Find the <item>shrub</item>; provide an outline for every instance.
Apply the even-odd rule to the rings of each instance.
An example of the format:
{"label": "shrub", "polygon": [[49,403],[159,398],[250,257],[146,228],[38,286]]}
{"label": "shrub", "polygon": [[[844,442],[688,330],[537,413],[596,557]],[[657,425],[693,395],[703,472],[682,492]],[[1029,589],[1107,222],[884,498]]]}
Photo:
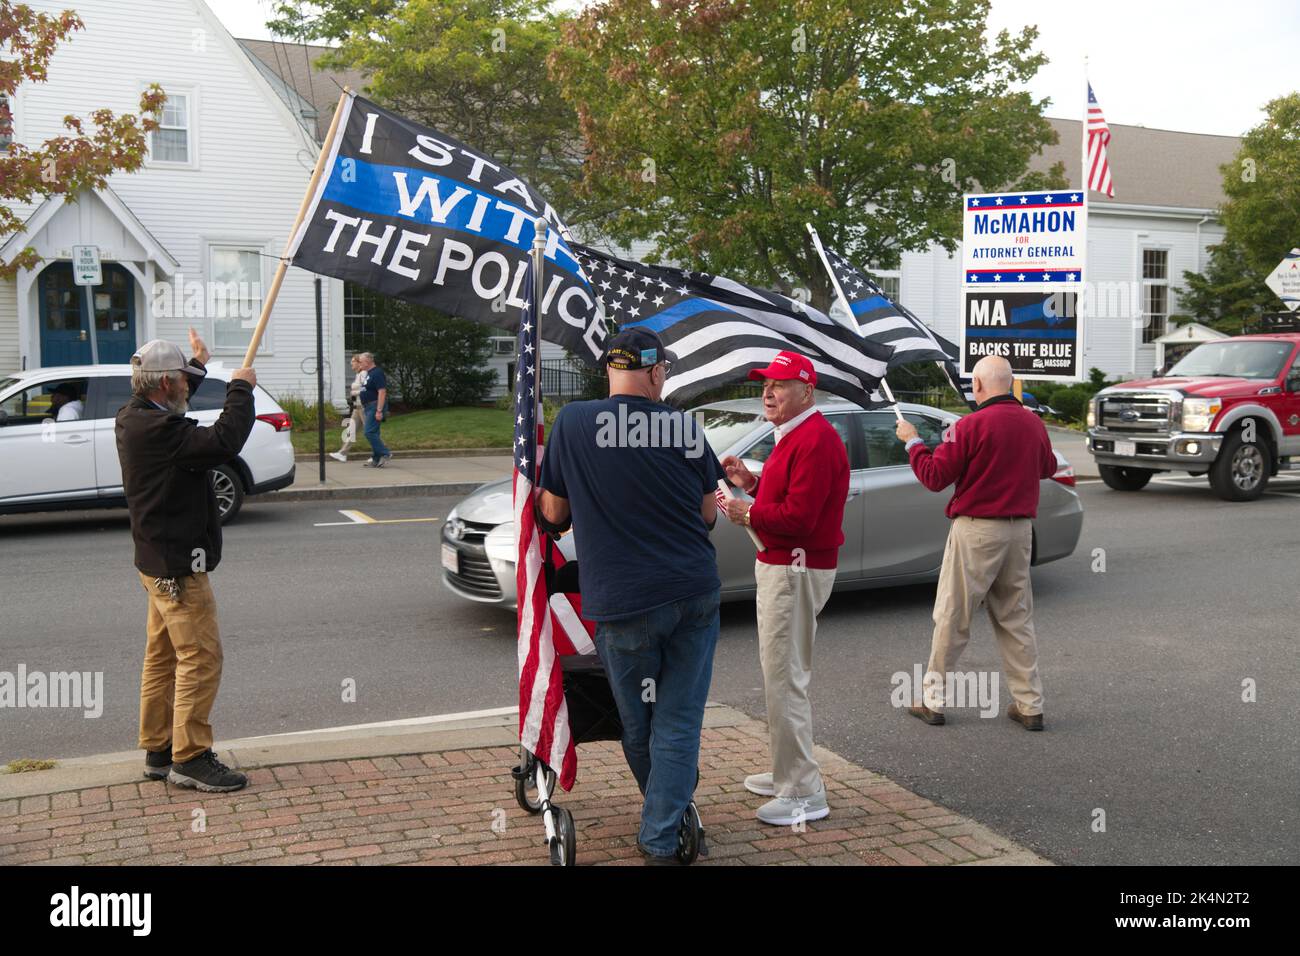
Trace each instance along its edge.
{"label": "shrub", "polygon": [[376,361],[386,372],[392,389],[407,408],[430,408],[451,405],[479,404],[485,400],[495,381],[496,371],[485,367],[490,355],[490,333],[486,326],[448,316],[434,309],[395,299],[380,299],[376,305],[374,351]]}

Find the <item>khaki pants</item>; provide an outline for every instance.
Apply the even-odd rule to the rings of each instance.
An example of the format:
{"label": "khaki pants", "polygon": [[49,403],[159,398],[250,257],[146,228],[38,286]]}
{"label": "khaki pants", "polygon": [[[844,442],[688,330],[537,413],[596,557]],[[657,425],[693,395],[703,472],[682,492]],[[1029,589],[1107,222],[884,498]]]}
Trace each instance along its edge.
{"label": "khaki pants", "polygon": [[755,563],[757,617],[760,658],[764,679],[775,792],[777,797],[807,797],[820,792],[823,786],[818,765],[813,755],[812,711],[809,693],[816,618],[828,600],[835,580],[835,570],[815,569],[795,570],[790,566]]}
{"label": "khaki pants", "polygon": [[[959,516],[951,522],[933,609],[934,630],[927,674],[946,675],[953,671],[968,643],[972,618],[981,601],[985,602],[1003,661],[1006,684],[1023,715],[1042,714],[1043,696],[1037,665],[1036,641],[1032,621],[1033,602],[1030,575],[1032,524],[1029,518],[987,519]],[[942,703],[927,696],[926,707],[942,711]]]}
{"label": "khaki pants", "polygon": [[147,640],[142,672],[139,747],[157,752],[172,743],[174,763],[186,762],[212,747],[213,737],[209,716],[218,691],[222,671],[223,653],[218,631],[215,602],[207,573],[199,573],[177,579],[181,591],[175,601],[156,589],[153,576],[140,573],[141,582],[148,595]]}

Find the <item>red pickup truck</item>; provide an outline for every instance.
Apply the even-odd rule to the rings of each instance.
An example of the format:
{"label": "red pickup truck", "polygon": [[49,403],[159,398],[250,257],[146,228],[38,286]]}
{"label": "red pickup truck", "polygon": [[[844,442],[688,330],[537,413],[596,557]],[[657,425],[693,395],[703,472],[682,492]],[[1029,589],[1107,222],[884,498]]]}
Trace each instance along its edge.
{"label": "red pickup truck", "polygon": [[1162,377],[1126,382],[1101,390],[1091,401],[1087,415],[1088,445],[1105,483],[1114,490],[1135,491],[1144,487],[1155,472],[1178,471],[1207,476],[1216,495],[1231,502],[1257,499],[1277,472],[1300,468],[1300,332],[1238,336],[1197,346]]}

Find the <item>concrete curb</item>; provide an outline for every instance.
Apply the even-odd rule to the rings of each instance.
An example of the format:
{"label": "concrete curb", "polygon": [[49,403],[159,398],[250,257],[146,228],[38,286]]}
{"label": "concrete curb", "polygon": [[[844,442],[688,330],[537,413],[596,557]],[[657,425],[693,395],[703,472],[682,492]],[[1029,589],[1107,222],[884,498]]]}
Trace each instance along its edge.
{"label": "concrete curb", "polygon": [[[504,456],[513,454],[513,448],[508,446],[497,448],[428,449],[400,450],[392,450],[393,459],[424,459],[476,457],[487,456]],[[319,455],[316,451],[309,453],[295,453],[295,462],[315,462],[319,460]]]}
{"label": "concrete curb", "polygon": [[[364,725],[219,741],[213,745],[222,761],[242,770],[260,767],[518,745],[518,709],[511,707],[493,711],[416,718],[409,721]],[[143,755],[137,750],[56,761],[54,769],[16,774],[0,774],[0,800],[52,794],[142,781]],[[705,712],[704,727],[734,726],[750,720],[742,713],[725,705],[710,702]]]}
{"label": "concrete curb", "polygon": [[340,499],[372,499],[429,496],[460,496],[469,494],[495,478],[482,481],[396,484],[387,485],[289,489],[274,492],[248,500],[248,503],[308,501]]}

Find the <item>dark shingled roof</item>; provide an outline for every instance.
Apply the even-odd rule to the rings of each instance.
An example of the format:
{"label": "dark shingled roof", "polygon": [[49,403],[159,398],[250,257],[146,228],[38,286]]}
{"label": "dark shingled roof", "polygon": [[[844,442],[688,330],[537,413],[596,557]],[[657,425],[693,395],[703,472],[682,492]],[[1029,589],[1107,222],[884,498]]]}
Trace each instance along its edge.
{"label": "dark shingled roof", "polygon": [[279,78],[305,101],[309,112],[314,112],[315,116],[305,116],[304,121],[310,126],[314,121],[316,142],[321,142],[327,132],[342,88],[346,85],[359,92],[364,89],[365,77],[361,72],[354,70],[323,70],[315,68],[314,63],[330,47],[275,40],[237,39],[238,43],[264,66],[268,72]]}
{"label": "dark shingled roof", "polygon": [[[1089,193],[1089,202],[1098,205],[1119,204],[1146,205],[1216,210],[1224,200],[1220,166],[1233,160],[1242,140],[1238,137],[1202,134],[1110,124],[1112,135],[1108,155],[1115,192],[1113,199],[1096,192]],[[1064,162],[1067,181],[1072,185],[1080,184],[1081,121],[1048,117],[1048,121],[1058,133],[1059,144],[1048,147],[1030,163],[1033,169],[1045,170],[1058,161]]]}

